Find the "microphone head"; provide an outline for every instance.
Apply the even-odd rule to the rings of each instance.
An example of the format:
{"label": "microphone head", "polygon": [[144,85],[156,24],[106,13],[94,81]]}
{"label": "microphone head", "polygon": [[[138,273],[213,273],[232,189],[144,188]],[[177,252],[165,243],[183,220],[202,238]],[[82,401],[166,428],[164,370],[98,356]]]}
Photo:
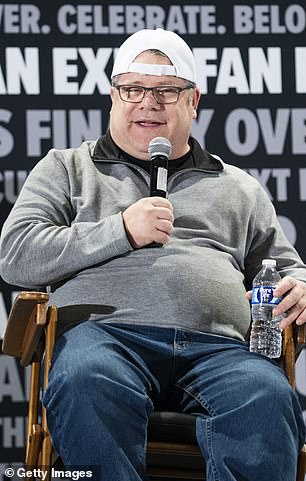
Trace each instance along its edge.
{"label": "microphone head", "polygon": [[149,144],[148,149],[151,159],[156,156],[163,156],[167,158],[168,159],[171,153],[172,147],[172,146],[169,140],[163,137],[154,137]]}

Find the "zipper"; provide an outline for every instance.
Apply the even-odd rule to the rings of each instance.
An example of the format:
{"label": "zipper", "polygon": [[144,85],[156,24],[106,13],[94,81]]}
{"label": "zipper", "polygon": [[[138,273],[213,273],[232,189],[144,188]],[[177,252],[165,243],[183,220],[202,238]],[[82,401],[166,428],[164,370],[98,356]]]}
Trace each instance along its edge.
{"label": "zipper", "polygon": [[[100,159],[94,158],[92,155],[92,160],[95,162],[109,163],[114,164],[122,164],[132,168],[132,170],[139,172],[143,175],[146,183],[150,190],[150,174],[146,170],[139,166],[137,166],[131,163],[119,160]],[[205,174],[214,175],[218,174],[219,172],[218,170],[212,171],[212,170],[196,168],[187,168],[179,171],[171,175],[167,180],[167,184],[168,190],[171,185],[176,178],[181,174],[188,172],[200,172]]]}

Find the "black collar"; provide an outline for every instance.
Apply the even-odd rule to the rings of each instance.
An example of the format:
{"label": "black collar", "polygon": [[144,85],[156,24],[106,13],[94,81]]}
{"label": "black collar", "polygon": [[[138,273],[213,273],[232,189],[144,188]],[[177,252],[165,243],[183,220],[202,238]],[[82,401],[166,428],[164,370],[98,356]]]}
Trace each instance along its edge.
{"label": "black collar", "polygon": [[[221,161],[202,148],[196,139],[190,136],[189,143],[191,150],[191,154],[184,165],[184,168],[194,168],[214,172],[223,170],[223,165]],[[97,140],[92,157],[93,161],[127,161],[126,155],[115,143],[112,139],[109,130],[105,134]]]}

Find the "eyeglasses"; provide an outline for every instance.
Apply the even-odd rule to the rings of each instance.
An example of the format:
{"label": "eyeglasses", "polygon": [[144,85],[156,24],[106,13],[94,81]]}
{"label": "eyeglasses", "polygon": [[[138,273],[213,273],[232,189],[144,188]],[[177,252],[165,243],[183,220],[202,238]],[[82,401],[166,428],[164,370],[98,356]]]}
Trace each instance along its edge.
{"label": "eyeglasses", "polygon": [[157,103],[162,104],[169,104],[177,102],[179,98],[181,92],[185,90],[194,88],[194,85],[190,84],[184,87],[172,86],[168,86],[146,87],[135,85],[115,85],[114,83],[113,87],[119,91],[119,95],[121,99],[126,102],[137,103],[141,102],[148,91],[152,91],[153,96]]}

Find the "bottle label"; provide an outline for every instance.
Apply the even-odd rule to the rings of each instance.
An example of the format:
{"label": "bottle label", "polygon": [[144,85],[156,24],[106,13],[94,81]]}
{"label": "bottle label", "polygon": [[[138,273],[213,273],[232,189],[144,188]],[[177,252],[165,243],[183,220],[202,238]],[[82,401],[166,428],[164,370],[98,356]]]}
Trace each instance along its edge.
{"label": "bottle label", "polygon": [[281,297],[274,297],[274,295],[275,287],[269,286],[253,286],[252,293],[252,304],[258,304],[273,305],[278,305],[281,301]]}

